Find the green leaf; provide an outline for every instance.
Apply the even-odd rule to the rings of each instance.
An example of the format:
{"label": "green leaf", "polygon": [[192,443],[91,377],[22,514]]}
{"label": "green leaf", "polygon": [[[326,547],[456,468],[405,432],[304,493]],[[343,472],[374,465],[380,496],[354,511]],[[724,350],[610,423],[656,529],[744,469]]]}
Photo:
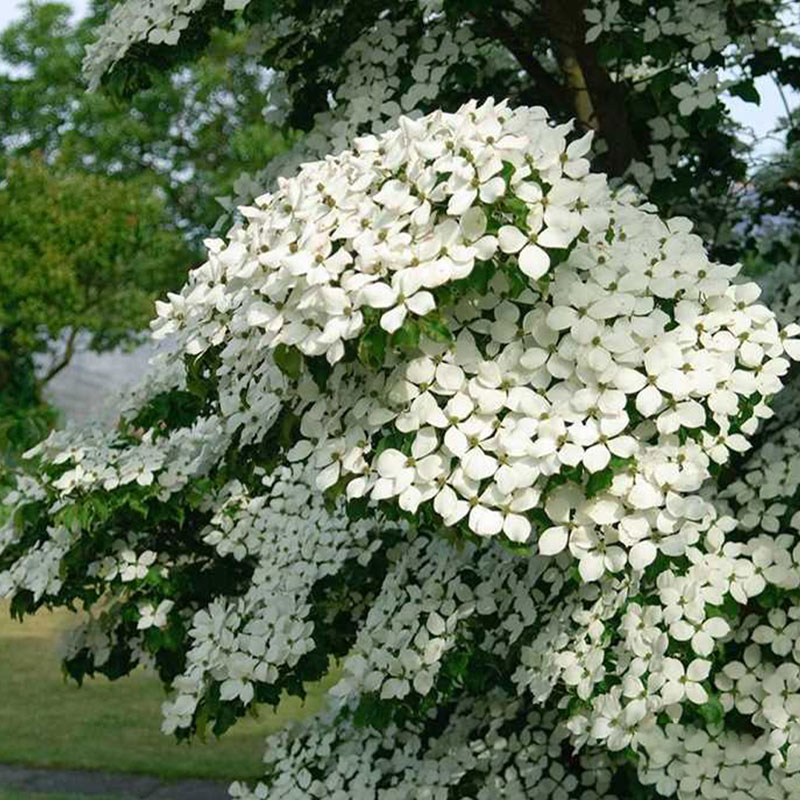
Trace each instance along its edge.
{"label": "green leaf", "polygon": [[760,95],[754,84],[753,80],[745,80],[728,88],[731,94],[740,98],[746,102],[760,105]]}
{"label": "green leaf", "polygon": [[591,474],[586,485],[586,494],[587,498],[591,498],[609,488],[613,482],[614,472],[612,468],[606,467],[605,469]]}
{"label": "green leaf", "polygon": [[563,465],[559,473],[568,481],[571,481],[577,483],[582,483],[583,469],[581,464],[570,466]]}
{"label": "green leaf", "polygon": [[354,724],[358,727],[370,726],[379,729],[385,728],[391,720],[392,714],[391,705],[386,702],[382,702],[376,692],[362,695],[360,702],[354,713],[353,720]]}
{"label": "green leaf", "polygon": [[530,280],[519,268],[516,263],[509,261],[506,266],[506,273],[509,283],[509,288],[508,293],[511,298],[516,298],[526,289],[530,288]]}
{"label": "green leaf", "polygon": [[425,336],[433,341],[447,344],[453,341],[453,335],[444,321],[439,314],[433,313],[419,319],[421,331]]}
{"label": "green leaf", "polygon": [[279,344],[274,351],[274,360],[279,369],[288,377],[293,380],[297,380],[301,375],[303,363],[303,356],[296,347]]}
{"label": "green leaf", "polygon": [[519,542],[515,542],[506,538],[500,537],[499,542],[503,548],[515,555],[524,556],[532,555],[532,550],[531,546]]}
{"label": "green leaf", "polygon": [[612,455],[609,464],[609,466],[615,474],[619,474],[628,470],[631,466],[635,465],[635,459],[631,457],[624,458],[616,455]]}
{"label": "green leaf", "polygon": [[325,390],[327,384],[327,380],[333,369],[325,357],[319,356],[306,358],[306,364],[313,380],[321,391]]}
{"label": "green leaf", "polygon": [[288,411],[280,417],[278,427],[278,443],[286,450],[290,449],[295,443],[298,437],[300,427],[301,419],[290,411]]}
{"label": "green leaf", "polygon": [[725,714],[724,708],[716,695],[710,695],[709,700],[697,708],[699,712],[708,725],[717,726],[723,721]]}
{"label": "green leaf", "polygon": [[353,475],[341,476],[338,481],[332,486],[325,490],[323,496],[326,507],[330,513],[334,513],[338,499],[344,495],[348,482],[352,479]]}
{"label": "green leaf", "polygon": [[463,652],[455,652],[445,657],[442,661],[442,671],[447,675],[453,678],[458,679],[462,678],[468,668],[469,662],[469,654]]}
{"label": "green leaf", "polygon": [[361,498],[355,498],[348,501],[346,505],[346,511],[348,518],[352,521],[358,521],[365,518],[370,514],[369,505],[369,498],[365,497]]}
{"label": "green leaf", "polygon": [[372,369],[378,369],[383,365],[386,351],[387,335],[385,331],[378,325],[373,325],[366,330],[359,339],[357,353],[359,361],[366,366]]}
{"label": "green leaf", "polygon": [[534,508],[527,512],[528,518],[540,529],[544,529],[550,527],[552,523],[545,511],[541,508]]}
{"label": "green leaf", "polygon": [[[456,303],[458,298],[466,294],[475,293],[482,295],[486,294],[490,280],[497,270],[494,263],[490,261],[476,261],[470,274],[466,277],[440,287],[436,291],[437,305],[441,308],[451,306]],[[499,225],[495,227],[494,233],[499,229]]]}
{"label": "green leaf", "polygon": [[33,612],[35,605],[34,597],[33,593],[26,589],[21,589],[13,597],[10,604],[10,614],[12,618],[22,621],[24,616]]}
{"label": "green leaf", "polygon": [[764,590],[756,597],[756,602],[763,608],[769,610],[778,607],[785,598],[785,591],[782,591],[772,584],[768,584]]}
{"label": "green leaf", "polygon": [[391,347],[402,351],[408,353],[414,352],[418,349],[420,336],[420,326],[415,319],[408,317],[400,328],[391,335],[390,340]]}

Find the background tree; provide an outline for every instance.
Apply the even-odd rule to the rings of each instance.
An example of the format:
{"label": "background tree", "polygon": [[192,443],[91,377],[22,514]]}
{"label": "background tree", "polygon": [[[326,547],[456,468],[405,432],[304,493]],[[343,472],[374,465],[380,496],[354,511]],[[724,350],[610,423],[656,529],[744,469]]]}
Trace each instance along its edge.
{"label": "background tree", "polygon": [[[77,174],[50,167],[37,158],[8,162],[0,192],[0,379],[2,406],[1,449],[19,450],[41,438],[53,416],[41,398],[43,386],[69,364],[78,343],[100,352],[137,340],[152,313],[153,301],[166,290],[179,286],[191,252],[179,230],[171,223],[159,190],[146,180],[121,181],[94,175]],[[44,354],[48,363],[41,374],[34,369],[34,356]]]}
{"label": "background tree", "polygon": [[761,275],[772,271],[777,264],[785,264],[787,269],[775,277],[774,282],[785,282],[797,276],[798,260],[800,256],[800,231],[796,223],[800,209],[800,109],[796,109],[792,116],[782,121],[782,132],[786,136],[787,146],[766,158],[753,173],[751,193],[751,201],[754,211],[746,220],[748,238],[744,244],[745,250],[754,257],[754,267]]}
{"label": "background tree", "polygon": [[0,36],[0,58],[10,69],[0,77],[0,116],[4,121],[0,137],[0,150],[7,159],[38,153],[45,162],[68,170],[127,180],[145,174],[160,187],[173,222],[185,231],[190,241],[197,244],[214,226],[223,211],[215,197],[229,195],[243,170],[264,166],[286,145],[284,136],[264,120],[264,97],[268,72],[248,58],[243,36],[220,31],[212,35],[206,55],[175,74],[154,75],[151,87],[126,104],[105,93],[87,93],[80,67],[85,46],[90,40],[101,11],[70,24],[70,8],[66,4],[30,2],[20,20],[8,26]]}
{"label": "background tree", "polygon": [[[80,71],[83,52],[101,11],[73,25],[68,4],[30,1],[23,16],[0,34],[0,60],[5,66],[0,78],[0,170],[7,175],[2,201],[11,214],[3,221],[4,297],[2,327],[2,388],[3,448],[13,443],[15,449],[38,439],[55,416],[42,400],[41,387],[52,375],[35,376],[32,354],[60,346],[59,368],[67,364],[77,344],[102,351],[136,335],[151,316],[153,299],[178,286],[201,241],[225,212],[216,197],[229,195],[245,167],[263,166],[284,147],[285,137],[262,118],[266,70],[248,61],[243,37],[224,32],[215,33],[206,56],[177,74],[161,76],[129,105],[106,94],[88,93]],[[84,308],[76,298],[82,291],[90,297]],[[64,253],[64,268],[57,267],[58,253]]]}

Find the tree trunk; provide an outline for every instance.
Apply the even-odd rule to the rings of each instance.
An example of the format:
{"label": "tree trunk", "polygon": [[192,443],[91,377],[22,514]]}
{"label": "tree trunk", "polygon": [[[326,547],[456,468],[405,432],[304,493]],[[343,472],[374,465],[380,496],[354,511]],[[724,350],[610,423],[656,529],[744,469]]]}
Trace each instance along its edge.
{"label": "tree trunk", "polygon": [[581,0],[542,0],[542,10],[547,31],[560,65],[566,76],[573,96],[573,106],[578,120],[584,125],[595,129],[608,144],[609,150],[604,159],[608,173],[614,176],[620,176],[639,152],[630,123],[626,102],[626,93],[623,86],[612,81],[606,70],[599,62],[595,45],[586,41],[587,26],[584,16],[585,3]]}

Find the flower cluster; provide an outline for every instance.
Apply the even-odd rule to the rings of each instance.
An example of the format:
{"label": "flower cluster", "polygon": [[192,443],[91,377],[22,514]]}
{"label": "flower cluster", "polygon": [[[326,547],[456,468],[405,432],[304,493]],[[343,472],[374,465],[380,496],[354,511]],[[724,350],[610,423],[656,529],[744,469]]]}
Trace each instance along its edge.
{"label": "flower cluster", "polygon": [[[213,241],[211,261],[193,274],[183,293],[160,305],[156,333],[178,331],[187,354],[198,354],[224,339],[221,402],[232,410],[243,395],[264,396],[264,382],[277,379],[263,364],[272,349],[286,372],[277,391],[298,418],[302,437],[288,453],[290,461],[310,461],[318,469],[317,488],[345,487],[347,498],[394,499],[412,515],[427,505],[448,528],[463,523],[477,536],[503,535],[514,542],[534,541],[545,556],[570,548],[587,581],[630,564],[644,570],[671,541],[653,534],[670,532],[680,518],[697,518],[697,504],[681,496],[697,492],[712,463],[747,449],[746,436],[769,411],[761,399],[777,392],[788,366],[777,324],[769,311],[758,304],[755,284],[731,285],[736,269],[711,263],[686,219],[662,223],[654,214],[610,193],[602,177],[588,172],[588,136],[567,144],[568,128],[551,127],[542,112],[487,103],[450,115],[437,113],[416,122],[405,120],[397,131],[360,140],[355,151],[311,165],[242,212],[250,219],[227,246]],[[536,537],[528,511],[544,510]],[[555,479],[569,474],[569,485],[554,491]],[[326,372],[324,386],[313,374],[322,367]]]}
{"label": "flower cluster", "polygon": [[[252,498],[240,483],[224,486],[209,525],[201,537],[222,556],[230,554],[239,562],[250,557],[256,562],[249,589],[241,596],[229,599],[217,598],[207,607],[195,611],[189,633],[191,643],[184,672],[175,680],[176,696],[164,705],[163,731],[171,734],[176,728],[189,726],[199,703],[211,685],[217,684],[222,701],[238,700],[246,707],[254,700],[256,683],[277,684],[280,670],[291,669],[315,647],[315,623],[331,624],[331,620],[316,618],[310,596],[316,584],[338,574],[349,560],[365,567],[381,543],[377,537],[381,520],[349,522],[343,512],[328,514],[319,494],[313,492],[299,467],[279,469],[263,479],[264,493]],[[143,615],[139,627],[148,627],[149,619]]]}
{"label": "flower cluster", "polygon": [[797,324],[780,326],[752,283],[737,282],[738,268],[711,262],[687,219],[662,220],[631,191],[613,192],[586,160],[591,138],[550,122],[544,110],[486,102],[400,122],[399,128],[358,139],[353,150],[315,162],[241,210],[246,222],[208,245],[209,260],[191,273],[185,288],[159,304],[153,332],[175,345],[155,366],[159,374],[127,405],[117,431],[54,434],[28,454],[38,465],[36,479],[22,478],[7,500],[14,514],[0,533],[0,590],[20,615],[42,604],[82,604],[95,613],[68,642],[65,659],[71,675],[114,674],[151,663],[170,688],[162,728],[184,738],[210,727],[219,734],[250,709],[324,676],[333,658],[342,662],[329,713],[270,741],[266,779],[254,788],[233,784],[239,798],[359,797],[382,800],[412,797],[611,798],[630,796],[630,786],[682,799],[741,791],[755,800],[792,798],[798,789],[796,700],[800,690],[800,547],[797,540],[800,433],[788,431],[739,468],[797,353]]}
{"label": "flower cluster", "polygon": [[[193,15],[203,10],[208,0],[125,0],[111,8],[106,22],[98,28],[96,41],[87,46],[84,65],[85,73],[91,88],[97,88],[104,73],[111,69],[131,48],[141,41],[156,45],[177,45],[182,32],[187,28]],[[249,0],[224,0],[224,11],[240,10],[247,6]]]}
{"label": "flower cluster", "polygon": [[[241,783],[232,785],[232,796],[241,800],[304,800],[308,798],[375,798],[395,800],[418,796],[447,797],[453,788],[468,785],[480,800],[498,796],[522,800],[562,800],[573,797],[617,800],[611,788],[612,775],[601,755],[588,750],[574,758],[568,769],[562,759],[563,737],[555,724],[555,715],[527,708],[524,702],[511,700],[498,691],[489,691],[486,696],[456,706],[444,731],[424,738],[421,728],[392,726],[380,732],[355,725],[349,720],[334,727],[335,714],[330,714],[303,727],[302,731],[274,736],[268,740],[267,769],[277,776],[269,791],[263,783],[252,792]],[[517,726],[536,733],[519,735],[508,731]]]}

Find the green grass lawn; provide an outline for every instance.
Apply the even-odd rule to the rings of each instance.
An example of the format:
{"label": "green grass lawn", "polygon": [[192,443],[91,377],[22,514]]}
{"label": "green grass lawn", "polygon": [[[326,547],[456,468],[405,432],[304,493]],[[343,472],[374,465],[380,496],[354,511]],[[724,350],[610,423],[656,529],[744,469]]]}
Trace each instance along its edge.
{"label": "green grass lawn", "polygon": [[[269,706],[262,709],[258,719],[243,719],[220,739],[180,744],[160,733],[160,705],[166,697],[157,679],[143,670],[113,683],[105,679],[88,680],[81,688],[63,679],[57,652],[58,634],[77,619],[67,612],[43,612],[21,624],[9,618],[6,606],[0,606],[0,683],[3,701],[0,705],[0,763],[19,763],[43,767],[66,767],[144,773],[166,778],[198,777],[221,779],[250,779],[260,777],[264,737],[294,718],[320,709],[326,687],[315,686],[304,704],[295,698],[286,698],[275,713]],[[23,795],[0,791],[0,800],[23,800]]]}
{"label": "green grass lawn", "polygon": [[50,793],[46,794],[37,793],[33,794],[25,793],[14,790],[4,790],[0,788],[0,800],[121,800],[120,798],[106,797],[95,795],[90,797],[74,795],[54,794]]}

